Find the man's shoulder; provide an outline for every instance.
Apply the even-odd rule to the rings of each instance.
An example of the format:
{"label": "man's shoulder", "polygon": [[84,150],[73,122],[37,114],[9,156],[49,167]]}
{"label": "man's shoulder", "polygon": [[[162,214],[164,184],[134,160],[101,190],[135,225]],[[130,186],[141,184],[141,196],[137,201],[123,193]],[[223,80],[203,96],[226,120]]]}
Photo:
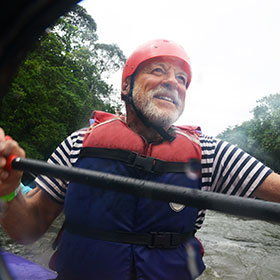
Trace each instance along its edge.
{"label": "man's shoulder", "polygon": [[201,133],[201,129],[200,126],[190,125],[176,125],[175,127],[182,130],[195,131]]}
{"label": "man's shoulder", "polygon": [[78,146],[82,145],[84,137],[88,130],[88,127],[84,127],[84,128],[79,129],[71,133],[62,143],[63,144],[64,144],[70,148],[71,147]]}
{"label": "man's shoulder", "polygon": [[202,133],[200,134],[199,135],[199,140],[201,144],[202,149],[215,149],[216,146],[221,142],[223,141],[213,136],[210,136]]}
{"label": "man's shoulder", "polygon": [[208,142],[216,142],[221,140],[213,136],[207,135],[203,133],[200,133],[199,136],[200,140]]}
{"label": "man's shoulder", "polygon": [[71,137],[73,139],[79,137],[84,137],[84,136],[88,130],[88,127],[84,127],[82,128],[81,128],[77,130],[76,130],[69,135],[69,137]]}

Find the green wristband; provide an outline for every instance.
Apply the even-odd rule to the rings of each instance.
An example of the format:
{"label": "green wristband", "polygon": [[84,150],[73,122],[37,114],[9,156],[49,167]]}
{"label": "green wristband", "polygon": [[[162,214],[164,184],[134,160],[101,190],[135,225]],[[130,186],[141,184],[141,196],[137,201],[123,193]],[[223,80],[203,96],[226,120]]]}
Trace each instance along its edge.
{"label": "green wristband", "polygon": [[21,190],[21,185],[19,185],[18,188],[11,193],[7,195],[0,197],[0,201],[1,200],[5,202],[9,202],[14,199]]}
{"label": "green wristband", "polygon": [[0,197],[0,199],[6,202],[8,202],[15,198],[15,191],[13,191],[13,192],[7,195]]}

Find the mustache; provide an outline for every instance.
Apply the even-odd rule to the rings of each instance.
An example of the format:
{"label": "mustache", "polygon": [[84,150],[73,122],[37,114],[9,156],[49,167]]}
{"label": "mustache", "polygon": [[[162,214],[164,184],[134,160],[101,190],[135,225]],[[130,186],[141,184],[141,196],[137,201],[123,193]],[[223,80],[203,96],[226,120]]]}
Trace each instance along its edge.
{"label": "mustache", "polygon": [[149,92],[151,97],[153,97],[157,95],[162,95],[167,96],[173,99],[173,101],[175,104],[180,106],[182,102],[179,96],[179,94],[177,90],[175,89],[169,89],[161,85],[159,85],[154,89],[153,89]]}

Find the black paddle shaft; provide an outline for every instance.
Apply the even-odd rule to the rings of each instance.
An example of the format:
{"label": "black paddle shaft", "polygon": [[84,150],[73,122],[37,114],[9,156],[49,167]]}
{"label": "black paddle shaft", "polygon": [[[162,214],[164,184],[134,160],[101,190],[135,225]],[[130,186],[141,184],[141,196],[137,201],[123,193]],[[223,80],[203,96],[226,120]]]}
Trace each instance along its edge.
{"label": "black paddle shaft", "polygon": [[14,169],[31,172],[37,174],[48,175],[46,176],[62,179],[96,187],[148,198],[168,202],[173,202],[196,208],[208,209],[229,214],[250,218],[280,223],[280,203],[271,202],[246,198],[232,196],[216,193],[192,189],[173,185],[165,184],[142,180],[116,175],[101,172],[78,168],[61,166],[47,163],[43,161],[16,157],[11,164]]}

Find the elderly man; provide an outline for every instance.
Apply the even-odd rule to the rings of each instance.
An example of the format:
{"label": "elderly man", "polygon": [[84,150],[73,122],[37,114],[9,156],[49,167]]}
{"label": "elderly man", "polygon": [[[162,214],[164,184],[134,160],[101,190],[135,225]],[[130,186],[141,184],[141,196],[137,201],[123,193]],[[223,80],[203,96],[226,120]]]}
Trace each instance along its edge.
{"label": "elderly man", "polygon": [[[277,174],[235,146],[202,134],[197,127],[184,126],[178,127],[171,125],[177,120],[184,110],[186,91],[191,81],[191,73],[189,59],[184,49],[172,41],[164,40],[155,40],[142,45],[129,57],[123,71],[122,82],[122,97],[126,106],[126,117],[113,115],[103,112],[93,112],[90,128],[78,130],[64,140],[49,159],[50,163],[86,168],[110,173],[197,189],[247,197],[254,196],[273,201],[280,201],[280,180]],[[205,267],[202,258],[202,247],[194,235],[203,222],[205,211],[173,203],[168,203],[95,188],[44,176],[40,176],[36,179],[37,187],[24,196],[19,193],[8,202],[2,216],[1,223],[11,237],[22,243],[28,243],[42,236],[59,213],[64,209],[66,219],[65,226],[54,261],[54,268],[58,273],[58,279],[177,279],[195,279],[202,273]],[[24,158],[24,152],[15,141],[5,139],[4,131],[0,130],[0,195],[6,195],[14,191],[20,183],[21,172],[13,170],[8,172],[4,168],[7,156],[12,153]],[[201,173],[196,170],[193,163],[197,161],[201,162]]]}

